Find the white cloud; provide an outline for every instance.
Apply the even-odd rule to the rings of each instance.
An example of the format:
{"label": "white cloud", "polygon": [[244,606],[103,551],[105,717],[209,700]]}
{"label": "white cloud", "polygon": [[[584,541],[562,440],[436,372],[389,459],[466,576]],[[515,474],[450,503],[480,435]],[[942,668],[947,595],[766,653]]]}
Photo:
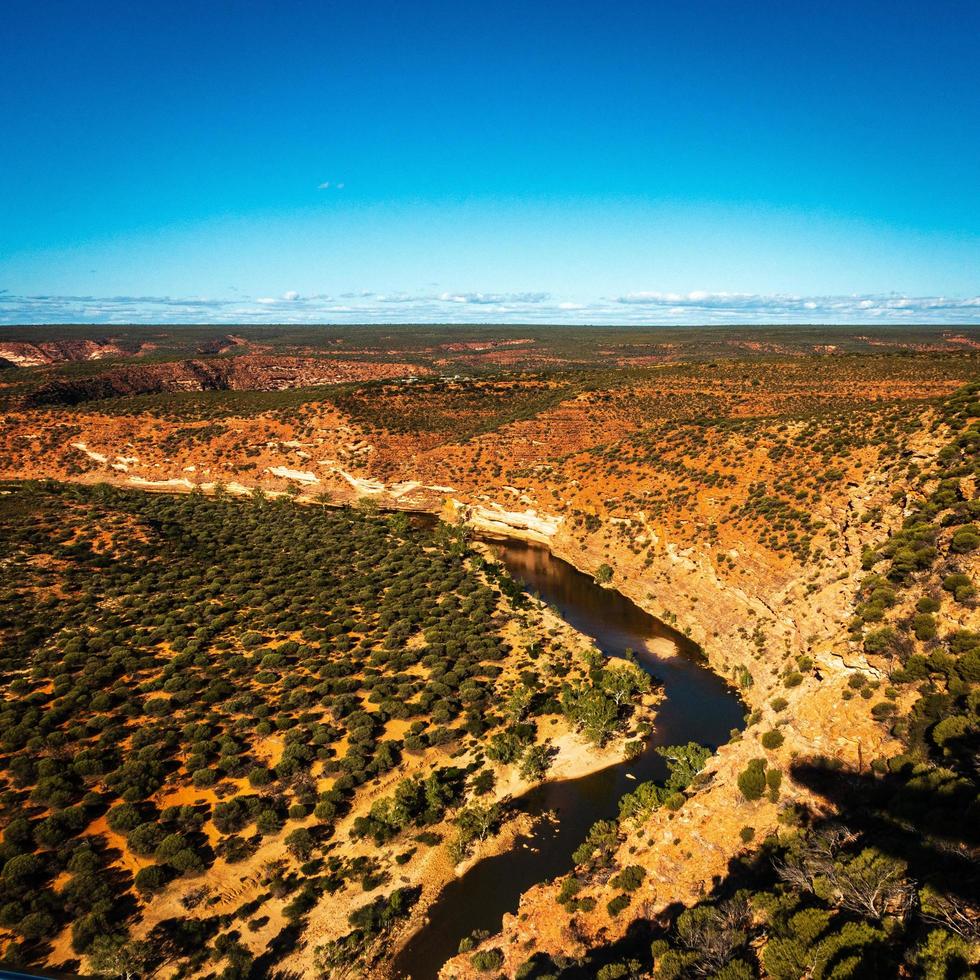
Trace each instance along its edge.
{"label": "white cloud", "polygon": [[684,295],[653,292],[632,292],[617,298],[615,302],[624,306],[645,308],[653,316],[662,312],[672,317],[685,317],[691,322],[729,322],[861,323],[884,317],[896,322],[980,322],[980,298],[914,297],[896,295],[802,296],[775,294],[714,293],[698,291]]}
{"label": "white cloud", "polygon": [[319,184],[317,190],[325,190],[330,188],[331,184],[328,180]]}
{"label": "white cloud", "polygon": [[237,295],[233,298],[128,296],[18,295],[0,291],[0,324],[92,322],[99,323],[253,323],[272,322],[315,323],[507,322],[648,325],[796,323],[860,324],[865,323],[923,323],[980,325],[980,296],[961,298],[898,295],[804,296],[696,291],[683,294],[640,290],[616,297],[587,300],[559,298],[547,292],[489,292],[387,293],[364,291],[333,296],[322,294],[303,295],[292,289],[277,296],[246,297]]}
{"label": "white cloud", "polygon": [[551,298],[550,294],[545,292],[499,293],[481,293],[477,292],[465,293],[452,293],[444,292],[438,296],[440,301],[462,304],[488,305],[529,304],[540,304]]}

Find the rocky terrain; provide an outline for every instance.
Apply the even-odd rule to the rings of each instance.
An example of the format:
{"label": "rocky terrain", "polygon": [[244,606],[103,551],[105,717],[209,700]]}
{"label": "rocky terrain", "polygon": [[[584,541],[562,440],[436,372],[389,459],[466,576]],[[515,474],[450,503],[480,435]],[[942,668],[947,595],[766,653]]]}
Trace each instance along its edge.
{"label": "rocky terrain", "polygon": [[191,360],[159,364],[120,367],[87,377],[58,379],[43,383],[24,397],[26,407],[74,405],[89,401],[105,400],[127,396],[177,392],[232,391],[276,391],[294,388],[385,378],[411,377],[415,373],[428,373],[427,369],[400,363],[367,364],[355,361],[250,355],[212,360]]}
{"label": "rocky terrain", "polygon": [[[318,361],[282,354],[170,362],[129,381],[126,367],[77,379],[48,379],[8,400],[0,431],[3,477],[69,480],[162,490],[267,494],[438,513],[451,522],[540,542],[697,641],[714,670],[738,687],[751,712],[747,729],[714,754],[679,801],[621,820],[601,857],[586,857],[570,877],[533,888],[495,936],[479,938],[443,968],[443,976],[547,976],[576,961],[628,964],[605,975],[730,976],[689,959],[673,974],[669,963],[694,954],[671,933],[683,907],[712,908],[741,881],[760,852],[769,871],[795,839],[855,806],[818,774],[824,770],[889,786],[914,764],[919,778],[944,766],[956,781],[971,778],[960,760],[976,748],[975,650],[980,624],[973,590],[977,573],[976,411],[977,339],[961,330],[928,335],[808,337],[806,349],[784,336],[703,337],[713,360],[688,359],[674,340],[610,342],[576,372],[542,372],[542,358],[569,364],[565,347],[527,336],[440,342],[428,350],[420,337],[372,348],[369,360]],[[908,952],[874,960],[911,975],[958,976],[977,958],[976,908],[967,897],[958,906],[962,930],[891,906],[862,922],[908,936]],[[530,357],[523,373],[448,376],[444,358]],[[757,910],[737,931],[753,938],[745,963],[761,963],[776,934],[772,919]],[[668,946],[632,961],[637,926]],[[934,734],[939,706],[962,721],[954,738]],[[942,850],[975,861],[975,841],[945,842]],[[909,881],[925,908],[921,867],[907,857]],[[767,775],[758,794],[743,791],[752,768]],[[644,873],[627,891],[618,871],[637,865]],[[333,394],[302,387],[369,379],[371,385],[343,384]],[[831,903],[832,921],[852,913]]]}
{"label": "rocky terrain", "polygon": [[25,368],[69,362],[97,360],[125,356],[124,350],[113,342],[102,340],[81,340],[77,341],[64,340],[60,341],[43,341],[39,343],[19,342],[0,342],[0,367],[18,367]]}

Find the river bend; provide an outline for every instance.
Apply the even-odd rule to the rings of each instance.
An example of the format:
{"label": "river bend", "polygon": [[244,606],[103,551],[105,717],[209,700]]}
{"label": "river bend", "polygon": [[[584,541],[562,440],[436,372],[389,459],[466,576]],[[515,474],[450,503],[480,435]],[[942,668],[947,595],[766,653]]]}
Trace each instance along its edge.
{"label": "river bend", "polygon": [[[396,958],[395,968],[399,975],[414,980],[434,980],[443,964],[457,952],[460,940],[478,929],[498,932],[503,914],[516,912],[520,895],[534,885],[571,870],[571,855],[595,821],[617,816],[619,799],[642,781],[666,777],[665,761],[654,750],[658,746],[694,741],[716,748],[728,740],[733,729],[744,727],[744,708],[736,693],[706,666],[695,645],[616,591],[598,586],[592,578],[555,556],[544,546],[509,539],[488,542],[511,576],[558,611],[567,622],[593,640],[605,655],[620,656],[632,648],[641,666],[663,687],[664,697],[656,708],[655,729],[640,756],[581,778],[543,783],[516,801],[520,808],[535,815],[554,810],[559,821],[539,821],[535,833],[510,851],[484,860],[447,885],[429,911],[428,921]],[[668,655],[656,651],[672,648],[662,641],[668,641],[680,652]]]}

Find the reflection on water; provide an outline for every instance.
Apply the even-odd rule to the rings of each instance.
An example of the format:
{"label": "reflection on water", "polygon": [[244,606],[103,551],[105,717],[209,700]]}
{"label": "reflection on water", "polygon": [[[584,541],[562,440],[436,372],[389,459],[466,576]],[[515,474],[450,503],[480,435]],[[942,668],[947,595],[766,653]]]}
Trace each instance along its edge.
{"label": "reflection on water", "polygon": [[[396,960],[397,971],[413,980],[431,980],[444,962],[457,952],[459,941],[476,929],[498,932],[503,914],[516,911],[520,895],[535,884],[564,873],[572,867],[571,855],[595,821],[617,816],[619,798],[642,781],[666,776],[664,760],[654,752],[656,746],[696,741],[714,748],[728,740],[732,728],[742,728],[744,709],[735,693],[698,661],[696,646],[616,592],[602,587],[540,546],[508,540],[491,544],[497,556],[512,576],[554,608],[575,628],[592,638],[606,655],[620,655],[632,648],[640,664],[664,687],[665,699],[657,706],[656,729],[638,758],[578,779],[546,783],[520,798],[520,807],[534,814],[555,810],[559,822],[541,821],[527,848],[519,846],[504,854],[486,859],[447,885],[430,911],[428,924],[413,938]],[[681,655],[658,655],[667,639]]]}

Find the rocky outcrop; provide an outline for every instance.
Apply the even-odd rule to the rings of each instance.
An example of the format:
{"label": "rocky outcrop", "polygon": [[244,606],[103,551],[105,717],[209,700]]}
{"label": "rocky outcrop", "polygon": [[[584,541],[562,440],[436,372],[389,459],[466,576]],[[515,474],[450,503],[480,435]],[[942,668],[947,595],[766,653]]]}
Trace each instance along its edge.
{"label": "rocky outcrop", "polygon": [[27,408],[49,405],[71,405],[129,395],[184,391],[246,390],[281,390],[300,387],[335,384],[351,381],[406,377],[428,372],[424,369],[401,362],[372,363],[315,358],[246,356],[219,359],[198,359],[156,364],[125,365],[91,377],[52,379],[25,395],[24,404]]}
{"label": "rocky outcrop", "polygon": [[16,367],[27,368],[67,362],[95,360],[112,357],[124,356],[128,352],[111,340],[66,340],[34,343],[9,341],[0,343],[0,359]]}
{"label": "rocky outcrop", "polygon": [[448,516],[450,520],[464,522],[482,533],[492,535],[496,534],[541,543],[552,543],[563,522],[563,517],[538,513],[535,509],[529,508],[524,511],[508,511],[498,504],[466,504],[452,498],[448,503]]}
{"label": "rocky outcrop", "polygon": [[[655,918],[670,907],[693,904],[727,875],[732,860],[750,848],[741,837],[742,828],[753,827],[756,841],[779,830],[778,815],[785,804],[803,802],[820,809],[827,804],[790,778],[793,760],[821,755],[857,769],[897,749],[888,732],[870,715],[870,701],[853,697],[852,677],[856,672],[876,680],[879,672],[849,641],[846,627],[860,574],[860,548],[845,548],[818,569],[760,567],[736,589],[719,577],[709,550],[692,543],[682,548],[662,542],[653,561],[613,545],[599,534],[577,533],[560,522],[544,537],[555,554],[591,575],[603,563],[615,568],[614,585],[640,606],[669,620],[701,646],[714,671],[738,685],[753,714],[749,727],[715,754],[685,805],[676,812],[661,808],[640,826],[626,824],[615,865],[641,864],[648,876],[631,901],[632,910],[612,917],[605,907],[616,891],[600,881],[588,889],[596,908],[570,916],[557,900],[560,883],[541,883],[523,894],[517,914],[504,916],[501,931],[484,943],[505,953],[501,973],[511,977],[533,951],[576,957],[597,945],[618,940],[636,917]],[[737,777],[752,759],[762,757],[784,776],[778,800],[747,801],[737,787]],[[891,499],[890,480],[874,472],[849,495],[881,510],[885,523],[899,524],[902,510]],[[442,979],[478,977],[469,954],[455,957],[441,969]],[[764,748],[761,734],[777,729],[784,739],[775,749]],[[831,517],[845,527],[852,502],[847,499]],[[496,520],[496,529],[524,536],[524,528]],[[475,508],[459,508],[469,522],[483,530]]]}
{"label": "rocky outcrop", "polygon": [[306,485],[318,484],[320,481],[315,473],[308,471],[301,471],[292,469],[282,466],[268,467],[267,471],[272,475]]}

